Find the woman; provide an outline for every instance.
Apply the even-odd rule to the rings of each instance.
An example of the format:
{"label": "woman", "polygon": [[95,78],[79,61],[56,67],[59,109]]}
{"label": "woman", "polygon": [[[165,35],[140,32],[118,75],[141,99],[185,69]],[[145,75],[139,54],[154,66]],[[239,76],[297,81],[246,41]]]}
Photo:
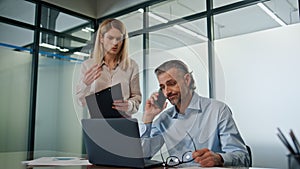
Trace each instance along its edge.
{"label": "woman", "polygon": [[91,58],[83,62],[81,68],[81,74],[80,81],[76,88],[77,92],[76,93],[79,99],[81,105],[86,106],[85,97],[90,94],[97,92],[116,84],[121,83],[123,96],[124,100],[114,100],[112,107],[117,110],[126,113],[126,115],[130,116],[138,111],[139,106],[141,102],[141,95],[139,83],[139,69],[136,62],[128,57],[128,35],[124,24],[120,21],[116,19],[106,19],[100,24],[98,29],[94,47]]}

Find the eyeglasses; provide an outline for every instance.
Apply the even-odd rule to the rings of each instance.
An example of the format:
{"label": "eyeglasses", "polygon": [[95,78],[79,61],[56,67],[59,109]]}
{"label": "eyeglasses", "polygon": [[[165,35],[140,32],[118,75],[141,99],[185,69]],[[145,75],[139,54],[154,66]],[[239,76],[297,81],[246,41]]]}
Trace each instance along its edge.
{"label": "eyeglasses", "polygon": [[[191,157],[193,156],[192,155],[193,151],[188,151],[183,154],[181,160],[176,156],[170,156],[166,158],[166,162],[164,159],[161,151],[160,149],[160,154],[162,159],[163,165],[163,166],[168,167],[172,167],[180,165],[180,164],[192,162],[195,159]],[[192,137],[191,136],[187,131],[187,134],[191,140],[194,148],[194,151],[196,151],[196,147]]]}

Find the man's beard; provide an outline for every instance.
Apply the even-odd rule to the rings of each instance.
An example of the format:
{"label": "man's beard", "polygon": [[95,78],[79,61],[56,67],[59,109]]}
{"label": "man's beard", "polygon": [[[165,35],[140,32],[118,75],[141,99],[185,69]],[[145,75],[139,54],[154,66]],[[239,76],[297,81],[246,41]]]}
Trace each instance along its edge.
{"label": "man's beard", "polygon": [[174,95],[176,96],[172,99],[168,99],[172,105],[176,106],[177,105],[181,105],[181,97],[178,97],[178,95]]}

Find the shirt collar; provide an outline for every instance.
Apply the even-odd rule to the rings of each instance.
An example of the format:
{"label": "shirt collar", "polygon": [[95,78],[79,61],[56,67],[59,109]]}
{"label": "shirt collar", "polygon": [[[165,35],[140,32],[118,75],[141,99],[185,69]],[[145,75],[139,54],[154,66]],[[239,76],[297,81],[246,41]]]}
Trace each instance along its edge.
{"label": "shirt collar", "polygon": [[103,59],[100,66],[103,67],[101,66],[105,65],[105,61]]}
{"label": "shirt collar", "polygon": [[[102,59],[101,66],[101,67],[105,65],[107,66],[105,61],[103,60]],[[117,63],[114,69],[115,69],[119,66],[120,62],[121,61],[117,61]]]}
{"label": "shirt collar", "polygon": [[[191,100],[188,106],[185,111],[185,113],[189,113],[194,110],[197,110],[198,112],[202,112],[202,109],[200,104],[201,102],[201,97],[195,92],[193,92],[193,95]],[[179,113],[175,106],[173,106],[173,111],[172,118],[177,118]]]}

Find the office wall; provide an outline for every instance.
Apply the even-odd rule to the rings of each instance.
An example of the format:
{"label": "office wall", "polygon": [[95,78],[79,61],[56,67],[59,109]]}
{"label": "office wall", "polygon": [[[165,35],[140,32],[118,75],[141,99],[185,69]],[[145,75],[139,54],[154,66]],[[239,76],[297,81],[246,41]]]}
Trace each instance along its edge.
{"label": "office wall", "polygon": [[232,109],[236,121],[244,139],[251,146],[253,153],[254,167],[287,168],[287,160],[286,156],[288,152],[276,135],[276,128],[280,127],[287,136],[290,129],[292,129],[300,139],[300,109],[299,105],[300,95],[300,81],[299,77],[300,67],[299,68],[300,58],[299,48],[300,40],[300,24],[290,25],[291,26],[277,28],[234,37],[218,40],[215,43],[216,58],[215,62],[216,66],[216,90],[217,98],[226,102]]}

